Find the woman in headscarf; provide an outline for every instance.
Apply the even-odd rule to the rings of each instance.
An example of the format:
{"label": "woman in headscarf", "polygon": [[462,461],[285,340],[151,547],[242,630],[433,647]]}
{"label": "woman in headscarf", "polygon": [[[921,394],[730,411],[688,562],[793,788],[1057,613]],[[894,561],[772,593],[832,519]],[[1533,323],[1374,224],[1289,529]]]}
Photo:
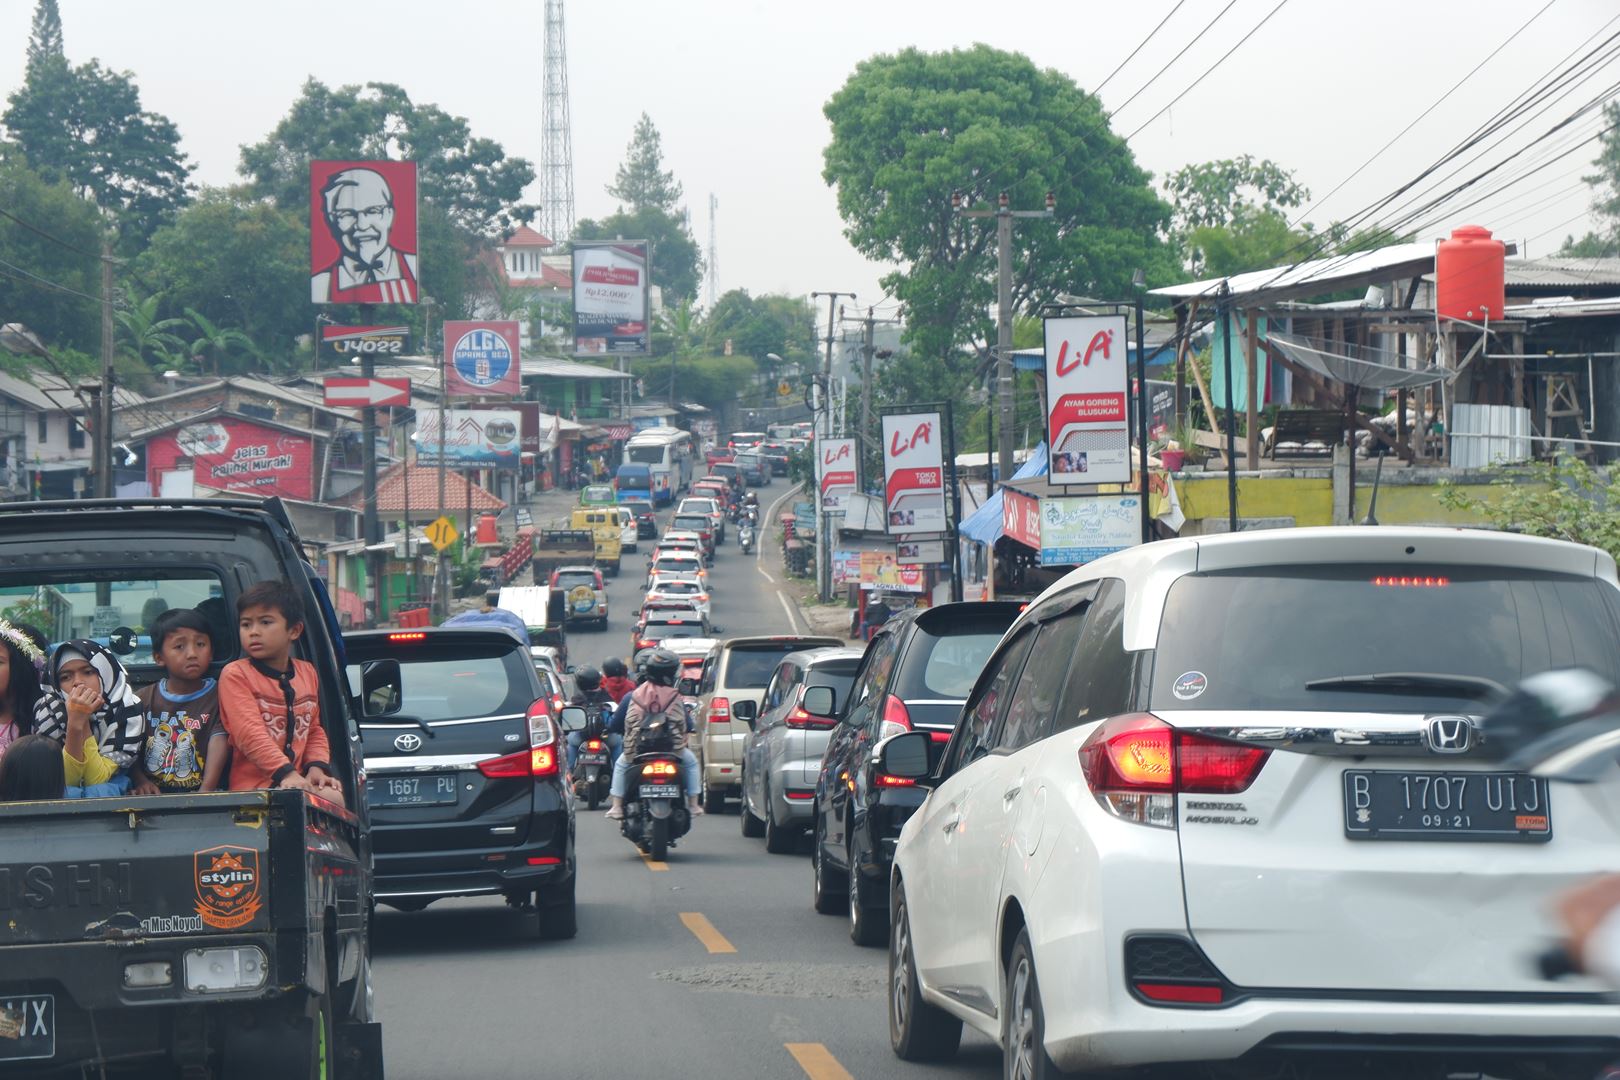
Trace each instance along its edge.
{"label": "woman in headscarf", "polygon": [[141,749],[146,729],[144,710],[116,656],[99,644],[88,640],[73,640],[60,645],[51,658],[46,677],[52,685],[41,697],[35,711],[35,731],[62,744],[67,783],[67,798],[123,795],[130,786],[129,768]]}

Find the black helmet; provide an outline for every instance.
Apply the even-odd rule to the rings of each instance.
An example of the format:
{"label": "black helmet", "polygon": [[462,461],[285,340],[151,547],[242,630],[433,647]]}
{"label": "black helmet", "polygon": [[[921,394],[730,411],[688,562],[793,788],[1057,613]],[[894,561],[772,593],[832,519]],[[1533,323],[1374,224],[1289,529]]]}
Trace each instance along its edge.
{"label": "black helmet", "polygon": [[674,686],[681,663],[674,653],[664,648],[654,648],[646,654],[644,668],[649,682],[663,686]]}
{"label": "black helmet", "polygon": [[588,666],[576,670],[575,675],[576,687],[582,692],[591,692],[600,689],[602,676],[595,668]]}
{"label": "black helmet", "polygon": [[617,657],[609,657],[602,663],[602,674],[606,677],[623,678],[627,677],[627,668],[625,662]]}

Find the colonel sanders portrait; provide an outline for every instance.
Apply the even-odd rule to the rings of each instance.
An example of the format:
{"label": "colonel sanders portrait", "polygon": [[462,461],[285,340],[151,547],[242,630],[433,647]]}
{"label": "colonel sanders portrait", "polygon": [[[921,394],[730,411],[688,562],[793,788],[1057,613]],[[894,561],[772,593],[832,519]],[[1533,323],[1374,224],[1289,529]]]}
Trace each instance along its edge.
{"label": "colonel sanders portrait", "polygon": [[332,174],[320,191],[325,224],[340,249],[338,260],[311,277],[313,303],[414,303],[418,296],[417,255],[399,250],[390,243],[395,216],[394,195],[386,179],[378,172],[367,168],[348,168]]}

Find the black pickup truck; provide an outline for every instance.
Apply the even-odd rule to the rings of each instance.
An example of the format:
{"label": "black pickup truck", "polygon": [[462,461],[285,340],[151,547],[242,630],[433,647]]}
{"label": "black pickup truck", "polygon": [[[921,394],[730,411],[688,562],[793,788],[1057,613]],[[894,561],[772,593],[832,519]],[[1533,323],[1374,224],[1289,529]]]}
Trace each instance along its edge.
{"label": "black pickup truck", "polygon": [[382,1078],[381,1026],[373,1021],[369,937],[372,903],[372,857],[358,719],[366,701],[386,699],[398,680],[398,667],[368,666],[363,692],[350,697],[337,619],[279,501],[221,500],[187,502],[133,501],[24,502],[0,505],[0,612],[41,629],[53,641],[91,636],[121,648],[135,684],[157,677],[141,627],[168,607],[193,606],[214,625],[215,674],[239,653],[233,608],[238,594],[257,581],[281,577],[301,586],[309,616],[296,653],[317,667],[333,766],[344,784],[346,807],[291,790],[0,803],[0,1074],[30,1076],[172,1076],[184,1078]]}

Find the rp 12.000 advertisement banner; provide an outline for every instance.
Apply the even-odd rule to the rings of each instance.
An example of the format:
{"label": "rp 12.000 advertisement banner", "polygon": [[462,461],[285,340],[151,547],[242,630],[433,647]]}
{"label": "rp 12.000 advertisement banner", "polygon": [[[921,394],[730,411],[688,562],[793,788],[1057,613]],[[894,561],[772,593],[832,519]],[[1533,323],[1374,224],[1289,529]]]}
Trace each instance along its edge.
{"label": "rp 12.000 advertisement banner", "polygon": [[888,534],[943,533],[947,527],[944,480],[941,415],[937,412],[884,415],[882,419],[882,436],[884,452],[886,525]]}
{"label": "rp 12.000 advertisement banner", "polygon": [[415,162],[383,161],[316,161],[311,163],[311,299],[316,304],[415,304],[420,294],[417,237],[417,175]]}
{"label": "rp 12.000 advertisement banner", "polygon": [[649,289],[649,244],[645,241],[574,243],[572,260],[575,355],[650,356]]}
{"label": "rp 12.000 advertisement banner", "polygon": [[517,397],[521,395],[519,324],[514,321],[446,321],[443,328],[445,386],[449,397]]}
{"label": "rp 12.000 advertisement banner", "polygon": [[1049,409],[1046,435],[1050,449],[1050,479],[1053,484],[1127,483],[1131,480],[1130,441],[1127,412],[1128,360],[1125,315],[1047,318],[1045,322],[1045,364]]}
{"label": "rp 12.000 advertisement banner", "polygon": [[842,516],[845,512],[848,498],[858,490],[856,439],[851,438],[825,438],[817,440],[817,475],[822,513]]}

